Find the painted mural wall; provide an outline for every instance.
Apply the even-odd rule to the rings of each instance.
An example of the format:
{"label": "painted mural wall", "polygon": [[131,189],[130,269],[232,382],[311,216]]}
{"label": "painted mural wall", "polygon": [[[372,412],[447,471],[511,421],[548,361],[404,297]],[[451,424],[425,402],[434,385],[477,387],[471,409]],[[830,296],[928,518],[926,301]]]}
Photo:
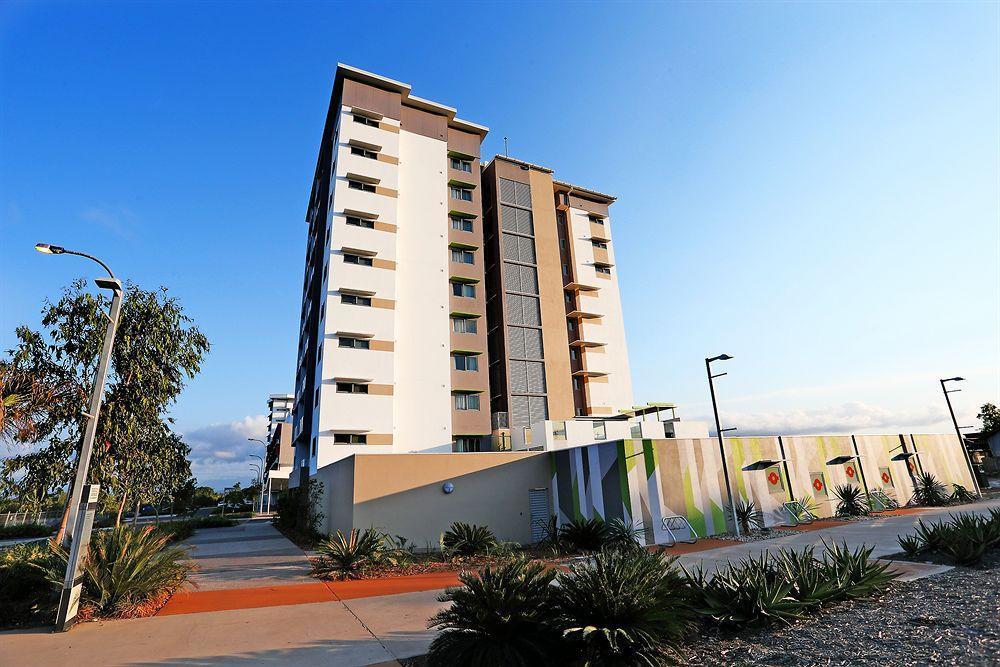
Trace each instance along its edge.
{"label": "painted mural wall", "polygon": [[[881,490],[903,505],[913,496],[913,477],[923,471],[930,472],[947,485],[960,484],[971,490],[972,480],[957,437],[944,435],[865,435],[861,436],[806,436],[726,438],[726,457],[735,499],[754,503],[762,512],[766,526],[781,525],[789,520],[783,503],[793,500],[802,502],[821,518],[834,515],[836,507],[835,489],[842,485],[854,485],[870,491]],[[664,525],[674,525],[674,517],[684,517],[700,537],[726,532],[728,495],[717,439],[645,439],[608,442],[551,452],[553,504],[560,525],[578,518],[622,519],[642,526],[648,544],[671,541]]]}

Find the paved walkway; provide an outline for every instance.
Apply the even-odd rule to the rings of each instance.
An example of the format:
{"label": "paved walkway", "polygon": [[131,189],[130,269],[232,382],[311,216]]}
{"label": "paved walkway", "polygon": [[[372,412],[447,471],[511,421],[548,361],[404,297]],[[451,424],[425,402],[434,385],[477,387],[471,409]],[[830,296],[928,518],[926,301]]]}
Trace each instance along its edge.
{"label": "paved walkway", "polygon": [[[44,628],[0,633],[0,665],[45,666],[56,664],[228,666],[254,664],[362,666],[376,664],[396,664],[396,659],[424,654],[434,634],[426,629],[427,619],[443,606],[435,600],[441,588],[453,583],[455,574],[423,575],[376,581],[322,582],[309,578],[305,555],[264,522],[250,522],[239,528],[198,531],[191,542],[196,560],[204,568],[199,575],[200,588],[179,593],[155,618],[81,624],[68,633],[53,634]],[[687,566],[701,564],[708,568],[769,548],[798,546],[845,539],[852,545],[875,544],[878,557],[898,552],[896,535],[910,530],[919,518],[937,518],[958,511],[984,512],[1000,505],[1000,499],[973,506],[899,515],[861,523],[828,522],[824,527],[760,543],[736,544],[714,540],[670,550]],[[937,566],[910,567],[910,577],[940,571]]]}

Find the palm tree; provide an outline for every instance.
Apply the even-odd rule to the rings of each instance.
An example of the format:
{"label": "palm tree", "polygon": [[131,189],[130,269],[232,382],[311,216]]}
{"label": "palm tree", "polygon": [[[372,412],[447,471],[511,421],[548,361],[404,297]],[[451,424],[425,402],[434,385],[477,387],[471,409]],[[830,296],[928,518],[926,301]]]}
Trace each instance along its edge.
{"label": "palm tree", "polygon": [[9,363],[1,363],[0,368],[0,441],[10,444],[17,442],[34,442],[38,434],[38,426],[52,407],[64,399],[70,390],[64,385],[44,381],[35,374],[16,367]]}

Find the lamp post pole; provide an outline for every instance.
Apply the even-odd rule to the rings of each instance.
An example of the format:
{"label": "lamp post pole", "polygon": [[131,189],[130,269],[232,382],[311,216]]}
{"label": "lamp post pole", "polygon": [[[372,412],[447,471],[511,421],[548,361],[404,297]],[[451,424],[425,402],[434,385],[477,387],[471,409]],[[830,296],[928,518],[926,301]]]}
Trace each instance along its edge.
{"label": "lamp post pole", "polygon": [[260,462],[258,481],[260,487],[259,500],[259,512],[262,513],[263,507],[263,482],[264,460],[261,456],[254,454],[250,454],[247,456],[258,458]]}
{"label": "lamp post pole", "polygon": [[715,357],[705,359],[707,373],[717,434],[721,457],[727,494],[731,513],[733,517],[734,531],[737,538],[741,536],[739,524],[736,515],[736,510],[730,477],[729,473],[724,442],[724,431],[735,430],[734,428],[722,429],[719,414],[714,386],[714,379],[725,375],[728,373],[712,374],[711,363],[715,361],[725,361],[733,358],[729,355],[723,354]]}
{"label": "lamp post pole", "polygon": [[957,421],[950,398],[949,394],[961,391],[960,389],[950,390],[946,388],[946,382],[957,382],[964,381],[964,377],[956,377],[941,379],[940,382],[941,386],[955,430],[959,440],[959,444],[965,457],[977,495],[981,498],[982,493],[978,483],[973,465],[967,449],[963,435]]}
{"label": "lamp post pole", "polygon": [[[264,498],[263,485],[264,459],[261,459],[262,474],[261,477],[261,499],[260,501],[261,513],[263,513]],[[265,441],[258,438],[248,438],[248,441],[258,442],[265,448],[265,458],[267,455],[268,444]],[[269,489],[267,498],[268,510],[270,506],[270,478],[268,474],[268,485]]]}
{"label": "lamp post pole", "polygon": [[75,623],[82,586],[82,571],[99,496],[99,486],[86,484],[98,422],[122,300],[122,286],[111,270],[104,262],[86,253],[69,250],[60,246],[38,243],[34,248],[41,253],[55,255],[66,254],[79,256],[94,261],[107,271],[110,277],[95,279],[96,286],[112,291],[111,310],[104,316],[108,319],[88,410],[85,414],[87,421],[77,463],[77,468],[70,494],[66,524],[59,541],[69,550],[66,573],[58,607],[55,627],[56,631],[66,631]]}

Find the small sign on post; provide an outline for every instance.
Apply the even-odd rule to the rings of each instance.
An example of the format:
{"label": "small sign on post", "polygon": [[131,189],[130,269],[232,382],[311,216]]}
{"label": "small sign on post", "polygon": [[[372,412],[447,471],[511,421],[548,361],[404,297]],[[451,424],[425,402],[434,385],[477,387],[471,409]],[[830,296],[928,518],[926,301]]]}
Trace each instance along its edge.
{"label": "small sign on post", "polygon": [[60,597],[55,626],[55,631],[60,632],[67,631],[75,624],[83,585],[83,577],[82,572],[86,559],[99,497],[100,486],[96,484],[84,486],[76,524],[72,532],[65,581]]}

